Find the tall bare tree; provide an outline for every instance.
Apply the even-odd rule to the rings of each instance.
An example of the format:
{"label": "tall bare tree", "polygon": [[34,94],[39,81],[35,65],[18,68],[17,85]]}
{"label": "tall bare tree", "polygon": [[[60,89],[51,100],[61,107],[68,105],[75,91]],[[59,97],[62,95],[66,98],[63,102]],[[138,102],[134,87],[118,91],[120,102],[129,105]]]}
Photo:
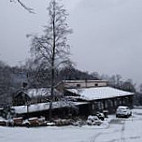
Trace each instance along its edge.
{"label": "tall bare tree", "polygon": [[68,15],[63,5],[62,5],[58,2],[55,0],[51,0],[47,9],[49,14],[48,15],[49,21],[47,26],[45,26],[44,33],[42,36],[33,36],[32,40],[32,44],[31,51],[33,53],[35,60],[36,63],[41,65],[39,66],[47,70],[47,68],[51,70],[51,96],[49,116],[50,120],[52,117],[52,102],[54,98],[55,77],[55,72],[57,68],[64,64],[69,63],[69,47],[70,47],[67,43],[67,35],[71,33],[72,33],[72,31],[69,27],[66,21],[66,19]]}

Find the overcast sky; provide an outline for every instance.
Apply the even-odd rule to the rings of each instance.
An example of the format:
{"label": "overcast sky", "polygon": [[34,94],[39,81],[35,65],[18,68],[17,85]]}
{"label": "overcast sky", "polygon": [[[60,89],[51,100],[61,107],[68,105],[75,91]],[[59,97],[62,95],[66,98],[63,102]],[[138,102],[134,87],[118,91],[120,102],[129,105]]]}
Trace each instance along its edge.
{"label": "overcast sky", "polygon": [[[115,74],[119,74],[126,78],[131,78],[137,83],[141,83],[142,81],[141,75],[142,71],[142,61],[141,57],[142,51],[142,0],[64,0],[65,5],[67,8],[70,15],[69,18],[69,24],[72,28],[74,32],[71,36],[70,39],[72,58],[76,63],[78,68],[84,71],[90,71],[88,72],[96,71],[100,73],[108,74],[110,75]],[[30,14],[17,4],[8,2],[10,0],[0,0],[0,59],[6,62],[11,65],[19,64],[19,61],[24,61],[28,56],[30,41],[26,38],[26,34],[35,33],[41,33],[43,29],[42,26],[46,25],[48,17],[46,10],[48,0],[22,0],[27,4],[35,9],[37,14]]]}

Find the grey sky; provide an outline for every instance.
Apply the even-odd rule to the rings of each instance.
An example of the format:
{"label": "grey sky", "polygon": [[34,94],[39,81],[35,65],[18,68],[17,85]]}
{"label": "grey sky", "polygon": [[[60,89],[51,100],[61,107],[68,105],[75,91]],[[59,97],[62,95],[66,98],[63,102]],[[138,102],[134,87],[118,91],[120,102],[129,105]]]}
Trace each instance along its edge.
{"label": "grey sky", "polygon": [[[142,62],[141,58],[142,50],[142,11],[142,0],[64,0],[66,6],[70,13],[69,20],[69,25],[73,28],[74,32],[70,39],[72,56],[73,60],[77,63],[77,67],[85,71],[96,71],[100,73],[111,74],[121,74],[125,78],[131,78],[138,83],[142,82],[141,76],[142,68]],[[30,7],[30,5],[36,9],[37,14],[34,15],[30,14],[24,10],[17,4],[11,3],[7,0],[1,0],[0,3],[0,58],[8,63],[13,65],[18,64],[19,61],[24,61],[24,59],[30,55],[28,54],[30,41],[24,36],[29,33],[35,33],[42,32],[42,26],[46,24],[47,19],[47,15],[46,8],[47,0],[28,0],[24,0]]]}

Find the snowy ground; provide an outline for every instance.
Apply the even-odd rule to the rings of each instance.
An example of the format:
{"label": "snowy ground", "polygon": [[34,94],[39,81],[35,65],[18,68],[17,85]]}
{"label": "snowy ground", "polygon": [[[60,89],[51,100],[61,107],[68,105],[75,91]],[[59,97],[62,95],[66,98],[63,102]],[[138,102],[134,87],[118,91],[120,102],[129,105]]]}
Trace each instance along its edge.
{"label": "snowy ground", "polygon": [[86,126],[80,127],[76,126],[58,127],[49,127],[29,128],[22,128],[14,127],[16,128],[4,127],[0,127],[0,142],[142,142],[142,109],[134,109],[133,112],[133,116],[127,119],[123,118],[116,119],[115,116],[111,115],[107,121],[111,121],[110,122],[109,124],[105,122],[102,126]]}

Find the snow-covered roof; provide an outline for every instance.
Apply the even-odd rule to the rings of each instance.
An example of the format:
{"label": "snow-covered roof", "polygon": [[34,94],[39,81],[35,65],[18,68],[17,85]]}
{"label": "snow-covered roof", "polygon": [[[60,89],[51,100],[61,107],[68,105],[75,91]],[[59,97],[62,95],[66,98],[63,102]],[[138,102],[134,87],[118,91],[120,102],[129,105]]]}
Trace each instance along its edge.
{"label": "snow-covered roof", "polygon": [[[35,89],[36,88],[32,89],[29,89],[24,92],[31,98],[33,97],[46,96],[50,96],[51,92],[51,88],[39,88]],[[55,95],[60,95],[60,94],[55,88],[54,91]]]}
{"label": "snow-covered roof", "polygon": [[[79,105],[87,104],[87,102],[69,102],[63,101],[59,101],[57,102],[53,102],[52,107],[53,105],[52,109],[54,109],[66,107],[71,107]],[[33,112],[44,111],[49,110],[49,107],[50,103],[48,102],[46,103],[41,103],[33,104],[28,106],[28,110],[29,112]],[[11,108],[14,108],[15,112],[15,113],[20,114],[28,113],[27,112],[27,106],[23,105],[25,106],[15,106]]]}
{"label": "snow-covered roof", "polygon": [[28,89],[26,93],[27,93],[29,97],[33,97],[42,96],[49,96],[50,94],[50,89],[48,88],[41,88],[39,89]]}
{"label": "snow-covered roof", "polygon": [[135,94],[130,92],[124,91],[110,87],[96,87],[94,88],[88,88],[72,89],[67,89],[67,91],[72,92],[72,93],[80,95],[79,98],[81,99],[90,101],[91,100],[96,100],[110,98],[118,97],[123,96],[133,95]]}

